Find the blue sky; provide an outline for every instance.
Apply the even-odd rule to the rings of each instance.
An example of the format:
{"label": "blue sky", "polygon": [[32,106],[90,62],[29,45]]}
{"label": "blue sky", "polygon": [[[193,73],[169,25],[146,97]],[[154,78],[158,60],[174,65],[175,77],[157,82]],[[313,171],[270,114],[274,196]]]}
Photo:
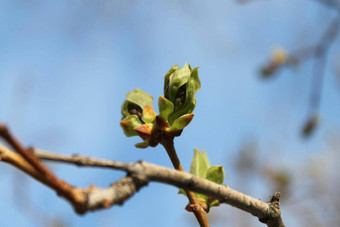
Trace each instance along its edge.
{"label": "blue sky", "polygon": [[[226,172],[226,183],[238,190],[233,162],[243,142],[254,137],[261,149],[261,158],[280,157],[276,167],[301,164],[325,147],[325,136],[340,128],[339,86],[338,80],[333,70],[333,60],[328,61],[321,106],[322,123],[310,140],[301,139],[299,131],[308,114],[308,105],[313,61],[307,61],[294,70],[287,69],[269,81],[260,80],[258,74],[259,67],[267,61],[271,50],[277,46],[284,46],[288,51],[316,42],[335,13],[309,0],[254,1],[247,4],[240,4],[234,1],[84,1],[0,1],[0,120],[6,123],[24,144],[66,154],[80,153],[84,155],[129,162],[143,160],[165,166],[172,166],[161,146],[138,151],[133,145],[140,139],[125,137],[119,125],[121,104],[127,92],[137,87],[154,96],[155,101],[162,92],[164,75],[175,62],[182,66],[186,61],[194,67],[198,66],[202,87],[198,92],[194,120],[174,142],[185,169],[189,169],[194,147],[206,150],[212,164],[224,164]],[[23,214],[19,203],[15,202],[16,193],[13,188],[26,188],[22,191],[35,209],[53,217],[60,217],[71,226],[178,226],[182,223],[190,225],[191,216],[182,209],[186,204],[185,198],[177,194],[176,188],[154,183],[143,189],[121,207],[116,207],[78,217],[66,201],[59,198],[49,189],[25,177],[8,165],[0,164],[0,184],[3,197],[0,206],[1,213],[0,226],[37,226],[37,222]],[[92,183],[105,187],[125,174],[120,172],[76,167],[59,164],[49,164],[57,175],[77,186],[85,187]],[[266,200],[272,192],[267,188],[258,184],[250,195]],[[211,216],[231,210],[225,205],[211,212]],[[331,60],[338,54],[338,45],[334,45],[329,54]],[[214,226],[226,226],[222,219],[218,218]],[[18,186],[17,179],[24,185]]]}

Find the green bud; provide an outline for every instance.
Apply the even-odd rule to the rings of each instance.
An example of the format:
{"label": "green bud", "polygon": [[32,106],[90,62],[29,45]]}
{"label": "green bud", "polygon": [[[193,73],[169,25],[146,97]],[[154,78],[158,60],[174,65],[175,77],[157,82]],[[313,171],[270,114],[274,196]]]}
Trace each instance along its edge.
{"label": "green bud", "polygon": [[176,119],[185,114],[192,113],[195,107],[196,101],[194,96],[201,86],[200,81],[198,75],[198,68],[192,69],[190,65],[185,64],[182,69],[175,65],[171,68],[165,76],[164,85],[164,95],[165,99],[169,100],[174,106],[174,111],[169,115],[167,120],[171,125]]}
{"label": "green bud", "polygon": [[151,139],[153,124],[156,119],[156,115],[157,115],[152,107],[153,97],[150,95],[137,88],[135,90],[127,93],[125,101],[123,102],[121,111],[122,115],[122,119],[120,122],[120,124],[123,129],[125,135],[129,137],[138,135],[142,138],[144,142],[134,145],[138,148],[145,148],[149,146],[149,142]]}

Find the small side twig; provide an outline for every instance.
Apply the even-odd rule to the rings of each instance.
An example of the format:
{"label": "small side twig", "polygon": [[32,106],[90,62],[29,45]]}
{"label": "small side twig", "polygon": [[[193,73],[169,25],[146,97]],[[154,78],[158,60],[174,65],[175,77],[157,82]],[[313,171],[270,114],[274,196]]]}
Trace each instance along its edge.
{"label": "small side twig", "polygon": [[327,54],[326,54],[331,45],[334,41],[338,34],[339,27],[340,23],[340,12],[333,20],[329,25],[327,29],[314,49],[314,54],[315,60],[313,73],[312,88],[310,103],[312,111],[319,108],[321,99],[323,80],[325,72],[326,60]]}
{"label": "small side twig", "polygon": [[65,182],[59,179],[35,156],[27,149],[12,135],[10,131],[5,125],[0,122],[0,136],[19,153],[24,160],[16,159],[20,161],[20,165],[28,167],[24,171],[28,173],[38,180],[42,182],[52,188],[56,191],[58,195],[62,196],[69,200],[70,202],[75,204],[79,202],[78,200],[81,199],[77,193],[74,193],[74,188]]}

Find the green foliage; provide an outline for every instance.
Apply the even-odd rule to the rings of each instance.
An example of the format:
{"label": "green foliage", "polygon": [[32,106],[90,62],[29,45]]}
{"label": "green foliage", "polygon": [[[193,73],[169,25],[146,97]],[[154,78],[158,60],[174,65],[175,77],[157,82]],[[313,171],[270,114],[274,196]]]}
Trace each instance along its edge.
{"label": "green foliage", "polygon": [[149,146],[155,146],[159,143],[161,138],[159,134],[164,133],[170,137],[179,136],[184,128],[190,123],[194,115],[192,112],[194,109],[196,104],[196,100],[194,96],[201,86],[198,74],[198,68],[192,69],[190,65],[185,64],[182,69],[175,65],[166,73],[164,81],[164,97],[160,95],[158,102],[159,115],[158,116],[152,107],[153,100],[152,96],[137,88],[133,91],[127,93],[125,101],[123,102],[121,111],[122,117],[120,124],[126,136],[140,136],[144,141],[135,145],[138,148],[145,148]]}
{"label": "green foliage", "polygon": [[[218,184],[222,184],[224,182],[225,174],[223,167],[224,166],[210,166],[209,160],[207,155],[205,151],[200,152],[197,148],[194,148],[194,156],[192,160],[190,171],[190,173],[191,173],[197,176],[208,180],[214,182]],[[204,203],[202,207],[207,207],[207,212],[209,211],[210,207],[217,206],[219,206],[220,203],[215,199],[202,194],[196,193],[195,192],[196,197],[204,200]],[[186,195],[184,190],[180,188],[179,193],[180,194]]]}

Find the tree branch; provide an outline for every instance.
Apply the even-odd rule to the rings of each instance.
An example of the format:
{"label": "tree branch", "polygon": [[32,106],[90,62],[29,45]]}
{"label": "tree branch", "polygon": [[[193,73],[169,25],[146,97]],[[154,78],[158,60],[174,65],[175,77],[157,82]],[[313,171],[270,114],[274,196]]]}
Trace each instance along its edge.
{"label": "tree branch", "polygon": [[[121,170],[127,172],[127,176],[119,180],[107,188],[103,189],[92,186],[87,189],[76,188],[79,192],[83,194],[84,201],[82,201],[81,206],[84,212],[108,207],[117,204],[119,205],[123,203],[141,188],[149,182],[159,182],[164,183],[188,190],[207,195],[217,199],[222,203],[228,204],[247,212],[259,218],[260,221],[266,224],[270,227],[284,227],[279,206],[279,193],[276,193],[268,203],[262,201],[234,190],[227,186],[217,184],[213,182],[200,178],[189,173],[174,170],[146,162],[126,163],[93,158],[77,155],[66,156],[40,150],[34,150],[34,153],[38,158],[50,161],[62,162],[80,166],[99,167]],[[34,177],[32,173],[32,167],[16,153],[0,145],[0,159],[13,165]]]}

